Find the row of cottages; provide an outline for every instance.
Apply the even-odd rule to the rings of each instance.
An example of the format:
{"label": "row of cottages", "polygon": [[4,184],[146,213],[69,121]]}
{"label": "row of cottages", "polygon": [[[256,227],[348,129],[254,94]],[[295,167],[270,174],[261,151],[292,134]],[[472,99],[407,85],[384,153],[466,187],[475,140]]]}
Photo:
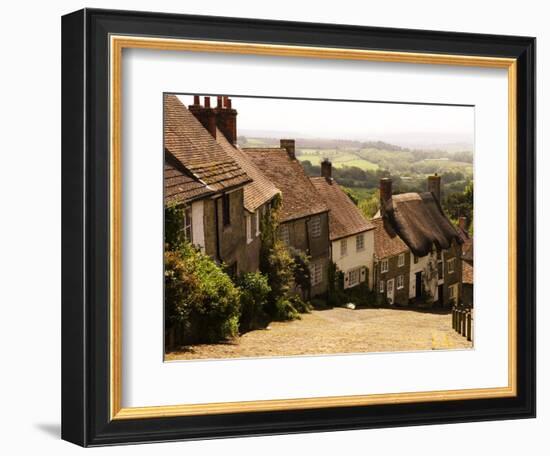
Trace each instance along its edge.
{"label": "row of cottages", "polygon": [[282,139],[279,147],[259,148],[238,148],[237,143],[237,113],[228,97],[217,97],[217,107],[210,107],[210,97],[204,97],[204,107],[197,95],[187,109],[175,95],[166,95],[164,102],[165,132],[165,203],[179,205],[185,208],[184,232],[187,239],[217,261],[226,264],[231,274],[258,271],[260,259],[260,216],[271,209],[274,198],[281,194],[279,237],[291,248],[306,253],[310,260],[311,296],[321,295],[328,290],[328,267],[331,259],[344,275],[344,287],[349,288],[364,282],[393,304],[404,305],[429,296],[435,301],[445,305],[460,299],[462,291],[462,238],[443,213],[439,203],[440,177],[430,175],[428,192],[393,195],[391,179],[382,179],[380,183],[380,210],[373,220],[367,220],[332,177],[332,167],[329,161],[322,162],[322,177],[308,177],[296,157],[294,140]]}
{"label": "row of cottages", "polygon": [[235,274],[258,270],[260,245],[259,220],[260,214],[269,209],[272,199],[280,192],[236,146],[236,111],[231,108],[230,100],[219,97],[216,109],[210,106],[210,99],[206,97],[204,107],[199,104],[199,97],[195,97],[194,104],[186,108],[176,95],[166,95],[164,99],[164,144],[165,156],[164,179],[164,199],[166,205],[178,205],[185,208],[184,225],[183,229],[186,239],[217,261],[226,264],[230,273]]}
{"label": "row of cottages", "polygon": [[458,231],[444,214],[440,204],[440,193],[441,177],[436,175],[428,177],[428,191],[421,193],[408,193],[393,195],[391,178],[383,178],[380,182],[380,210],[372,221],[375,225],[374,283],[378,294],[390,303],[403,306],[429,299],[441,306],[448,306],[461,300],[462,288],[462,247],[463,241]]}

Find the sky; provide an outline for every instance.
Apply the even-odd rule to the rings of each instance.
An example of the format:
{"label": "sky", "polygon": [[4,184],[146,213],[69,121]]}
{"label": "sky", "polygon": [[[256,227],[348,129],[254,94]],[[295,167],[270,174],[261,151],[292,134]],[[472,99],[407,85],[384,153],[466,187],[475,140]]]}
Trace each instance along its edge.
{"label": "sky", "polygon": [[[238,135],[273,137],[284,136],[308,138],[346,139],[370,141],[381,140],[405,147],[436,147],[449,144],[460,143],[473,149],[474,133],[474,107],[420,105],[362,102],[279,99],[232,97],[232,107],[238,111],[237,124]],[[192,104],[193,96],[183,95],[179,98],[187,105]],[[212,98],[212,107],[217,102]]]}

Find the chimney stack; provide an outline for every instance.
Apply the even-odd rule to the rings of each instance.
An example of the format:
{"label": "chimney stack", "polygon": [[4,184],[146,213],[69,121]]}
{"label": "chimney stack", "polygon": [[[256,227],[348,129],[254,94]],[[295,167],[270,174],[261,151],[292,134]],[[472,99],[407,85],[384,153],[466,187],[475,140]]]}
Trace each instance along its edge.
{"label": "chimney stack", "polygon": [[325,158],[321,163],[321,176],[328,180],[332,180],[332,165],[329,159]]}
{"label": "chimney stack", "polygon": [[441,182],[441,177],[436,174],[438,173],[436,173],[432,176],[428,176],[428,191],[432,193],[435,199],[439,202],[440,202],[441,192],[440,194]]}
{"label": "chimney stack", "polygon": [[380,211],[383,215],[385,212],[386,203],[391,200],[392,196],[392,178],[381,178],[379,183],[380,203]]}
{"label": "chimney stack", "polygon": [[197,119],[210,134],[215,138],[216,136],[216,116],[214,110],[210,108],[210,97],[205,97],[205,106],[203,107],[200,103],[200,97],[195,95],[194,98],[194,104],[189,106],[189,110]]}
{"label": "chimney stack", "polygon": [[230,98],[227,96],[217,96],[217,106],[215,110],[217,126],[231,144],[235,145],[237,142],[237,126],[236,121],[237,113],[236,109],[232,109],[232,104]]}
{"label": "chimney stack", "polygon": [[295,140],[293,139],[280,139],[280,147],[286,149],[287,153],[291,160],[292,160],[296,159],[295,154]]}
{"label": "chimney stack", "polygon": [[460,216],[458,220],[458,227],[464,231],[468,230],[467,229],[467,218],[463,216]]}

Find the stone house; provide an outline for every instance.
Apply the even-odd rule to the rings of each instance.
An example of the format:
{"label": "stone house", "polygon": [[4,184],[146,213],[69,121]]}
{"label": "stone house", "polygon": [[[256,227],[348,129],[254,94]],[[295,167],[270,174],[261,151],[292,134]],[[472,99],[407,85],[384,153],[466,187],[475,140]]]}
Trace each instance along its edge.
{"label": "stone house", "polygon": [[463,242],[457,230],[445,215],[440,205],[440,175],[428,176],[428,192],[393,195],[391,179],[385,178],[380,180],[380,210],[378,215],[383,219],[386,232],[399,237],[409,249],[408,285],[404,285],[408,291],[408,300],[413,303],[429,299],[439,306],[448,306],[461,300],[462,294],[462,261],[461,246]]}
{"label": "stone house", "polygon": [[328,208],[322,200],[314,186],[305,173],[301,165],[295,156],[295,141],[290,139],[280,139],[280,148],[246,148],[242,149],[269,180],[281,191],[282,199],[280,214],[279,236],[289,247],[305,253],[309,258],[312,297],[324,294],[328,287],[328,268],[330,260],[330,249]]}
{"label": "stone house", "polygon": [[374,226],[374,250],[373,281],[374,289],[379,297],[392,305],[405,306],[409,304],[410,272],[411,253],[408,247],[392,228],[388,221],[381,217],[376,217],[370,221]]}
{"label": "stone house", "polygon": [[336,182],[332,177],[332,165],[330,161],[326,160],[321,163],[321,177],[311,177],[310,180],[329,209],[329,234],[331,245],[331,257],[338,270],[344,274],[344,289],[351,288],[366,281],[372,290],[373,278],[374,234],[375,226],[364,218],[360,210]]}
{"label": "stone house", "polygon": [[191,112],[198,106],[198,97],[195,97],[195,103],[188,110],[175,95],[164,95],[164,147],[165,153],[164,176],[164,197],[165,205],[173,204],[185,208],[184,226],[182,228],[187,239],[217,261],[226,265],[230,273],[241,273],[255,270],[257,261],[251,261],[247,251],[245,204],[245,188],[254,181],[238,162],[216,140],[214,134],[228,135],[231,142],[236,123],[236,111],[232,110],[229,104],[223,107],[220,99],[217,109],[212,109],[208,106],[209,129]]}

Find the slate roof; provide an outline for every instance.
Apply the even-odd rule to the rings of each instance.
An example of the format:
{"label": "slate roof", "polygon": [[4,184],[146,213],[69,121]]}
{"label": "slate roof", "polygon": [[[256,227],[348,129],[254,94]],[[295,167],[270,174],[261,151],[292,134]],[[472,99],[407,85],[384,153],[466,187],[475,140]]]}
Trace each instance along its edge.
{"label": "slate roof", "polygon": [[254,163],[252,159],[247,153],[231,144],[218,129],[215,137],[217,142],[224,150],[227,154],[233,158],[252,180],[252,182],[244,187],[244,207],[250,212],[254,212],[264,204],[272,199],[275,195],[281,192],[262,172]]}
{"label": "slate roof", "polygon": [[190,174],[173,156],[170,152],[165,151],[164,172],[164,198],[165,204],[188,202],[213,194],[214,192]]}
{"label": "slate roof", "polygon": [[457,230],[444,214],[439,204],[430,191],[423,193],[409,193],[394,195],[385,203],[385,216],[394,230],[403,240],[414,254],[420,257],[427,255],[432,249],[433,245],[438,249],[448,249],[454,240],[461,245],[463,242]]}
{"label": "slate roof", "polygon": [[317,214],[328,211],[328,208],[321,198],[314,186],[305,173],[298,160],[290,158],[285,148],[243,148],[242,150],[250,157],[254,163],[262,172],[282,193],[281,221],[284,222]]}
{"label": "slate roof", "polygon": [[351,200],[334,179],[322,177],[310,177],[311,181],[330,210],[329,215],[329,235],[331,241],[370,230],[375,228],[373,224],[366,220],[357,206]]}
{"label": "slate roof", "polygon": [[[187,173],[187,178],[191,177],[197,182],[206,188],[205,193],[221,191],[241,186],[252,180],[232,157],[220,146],[203,126],[175,95],[166,95],[164,99],[164,146],[172,156],[182,167]],[[165,167],[165,180],[174,178],[174,167],[169,164],[167,170]],[[180,176],[182,183],[189,184],[188,180]],[[181,191],[182,198],[184,199],[186,191]]]}
{"label": "slate roof", "polygon": [[393,229],[391,225],[383,218],[379,217],[371,220],[371,222],[375,228],[374,237],[374,252],[377,258],[380,259],[391,257],[408,251],[408,247]]}

